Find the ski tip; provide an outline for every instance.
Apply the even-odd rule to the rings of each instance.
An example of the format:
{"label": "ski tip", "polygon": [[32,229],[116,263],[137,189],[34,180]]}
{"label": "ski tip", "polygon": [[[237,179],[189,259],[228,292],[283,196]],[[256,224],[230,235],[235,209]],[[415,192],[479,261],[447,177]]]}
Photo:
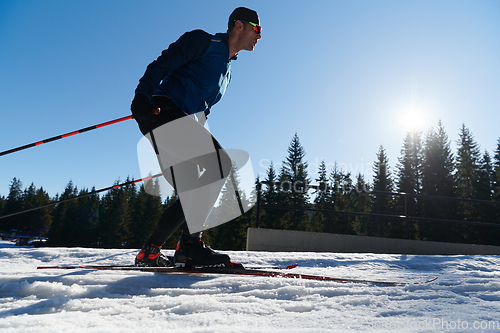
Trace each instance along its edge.
{"label": "ski tip", "polygon": [[426,280],[414,281],[415,282],[406,283],[406,285],[417,285],[426,284],[437,280],[438,278],[439,277],[434,277]]}
{"label": "ski tip", "polygon": [[291,269],[295,268],[299,266],[298,264],[293,264],[295,265],[290,265],[285,268],[286,269],[288,270]]}
{"label": "ski tip", "polygon": [[436,277],[429,279],[425,281],[420,282],[419,284],[423,284],[432,282],[437,280],[438,278],[439,277]]}

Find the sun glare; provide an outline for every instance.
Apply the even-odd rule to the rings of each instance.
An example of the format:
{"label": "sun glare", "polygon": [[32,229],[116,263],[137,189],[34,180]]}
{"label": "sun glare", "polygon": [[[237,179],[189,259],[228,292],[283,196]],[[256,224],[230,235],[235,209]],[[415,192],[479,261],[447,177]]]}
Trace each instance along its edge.
{"label": "sun glare", "polygon": [[404,128],[409,131],[421,129],[425,121],[425,117],[422,111],[416,108],[412,107],[402,111],[399,116],[400,125]]}

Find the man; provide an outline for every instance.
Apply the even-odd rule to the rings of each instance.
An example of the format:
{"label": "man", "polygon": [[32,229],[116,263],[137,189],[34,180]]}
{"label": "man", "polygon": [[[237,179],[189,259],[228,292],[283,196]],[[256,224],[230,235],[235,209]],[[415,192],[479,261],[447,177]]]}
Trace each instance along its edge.
{"label": "man", "polygon": [[[212,35],[200,30],[187,32],[163,51],[160,57],[148,65],[145,74],[139,81],[131,107],[131,111],[138,124],[141,131],[151,143],[156,153],[165,178],[179,194],[180,187],[198,189],[196,183],[203,179],[210,179],[211,175],[200,173],[200,165],[204,168],[206,162],[208,170],[220,170],[220,179],[228,176],[232,161],[216,140],[209,134],[211,140],[199,140],[205,142],[198,142],[192,137],[202,137],[208,133],[203,125],[211,107],[219,101],[231,79],[231,61],[236,60],[238,53],[242,50],[252,51],[261,37],[261,28],[258,13],[242,6],[234,10],[229,18],[227,32]],[[213,198],[214,186],[216,194],[223,188],[219,180],[209,190],[211,199],[199,209],[192,206],[194,201],[181,197],[162,214],[153,232],[135,259],[136,266],[206,266],[230,266],[230,257],[207,248],[201,240],[201,232],[191,234],[185,229],[182,233],[174,257],[169,259],[161,254],[160,249],[166,241],[186,220],[186,214],[196,210],[200,219],[206,219],[215,202]],[[178,161],[179,151],[197,150],[197,145],[208,143],[217,154],[218,165],[211,165],[210,158],[203,160],[189,159]],[[165,139],[169,134],[168,126],[174,124],[170,129],[178,128],[177,124],[185,124],[189,131],[182,131],[179,136],[172,140]],[[194,115],[200,124],[192,125],[193,120],[189,117]]]}

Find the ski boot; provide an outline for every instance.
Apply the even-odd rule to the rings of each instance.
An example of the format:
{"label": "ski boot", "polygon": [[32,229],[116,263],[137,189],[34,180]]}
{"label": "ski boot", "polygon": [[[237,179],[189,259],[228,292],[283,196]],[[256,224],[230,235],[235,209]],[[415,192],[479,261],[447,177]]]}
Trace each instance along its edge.
{"label": "ski boot", "polygon": [[160,252],[161,246],[156,246],[152,244],[145,244],[138,254],[135,259],[135,266],[140,267],[164,267],[173,266],[170,260]]}
{"label": "ski boot", "polygon": [[197,236],[192,236],[187,232],[183,230],[176,248],[174,256],[174,262],[176,267],[228,267],[231,265],[229,256],[224,254],[219,253],[206,246],[201,239],[201,233]]}

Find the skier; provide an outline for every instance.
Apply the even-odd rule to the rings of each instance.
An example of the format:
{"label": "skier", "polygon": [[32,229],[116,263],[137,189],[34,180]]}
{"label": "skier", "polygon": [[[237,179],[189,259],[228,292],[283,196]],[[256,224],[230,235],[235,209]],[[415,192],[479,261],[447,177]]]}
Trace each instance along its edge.
{"label": "skier", "polygon": [[[196,30],[186,33],[168,47],[156,60],[149,64],[135,91],[135,96],[131,105],[131,111],[142,133],[149,139],[156,153],[165,178],[179,194],[179,179],[191,179],[194,184],[201,176],[198,162],[182,164],[182,171],[174,173],[173,164],[164,162],[167,157],[177,155],[172,151],[189,150],[197,150],[196,145],[202,144],[191,138],[180,137],[168,142],[161,142],[161,132],[175,121],[182,120],[192,121],[187,116],[196,115],[201,133],[206,130],[203,126],[211,107],[221,99],[231,78],[231,61],[236,60],[238,53],[242,50],[253,51],[261,35],[261,28],[258,14],[253,10],[240,6],[232,12],[229,18],[227,32],[213,35],[201,30]],[[206,246],[201,239],[201,232],[190,234],[188,230],[183,230],[176,249],[174,257],[169,259],[160,252],[161,247],[186,219],[186,215],[192,204],[188,199],[185,203],[181,198],[168,207],[161,216],[153,232],[135,258],[135,266],[161,267],[174,265],[186,267],[195,266],[230,266],[230,257],[214,251]],[[227,154],[216,140],[209,134],[212,140],[203,140],[210,141],[219,156],[219,164],[216,168],[206,167],[210,170],[220,168],[223,177],[227,177],[231,162]],[[206,220],[215,201],[211,200],[208,211],[202,207],[202,214]]]}

